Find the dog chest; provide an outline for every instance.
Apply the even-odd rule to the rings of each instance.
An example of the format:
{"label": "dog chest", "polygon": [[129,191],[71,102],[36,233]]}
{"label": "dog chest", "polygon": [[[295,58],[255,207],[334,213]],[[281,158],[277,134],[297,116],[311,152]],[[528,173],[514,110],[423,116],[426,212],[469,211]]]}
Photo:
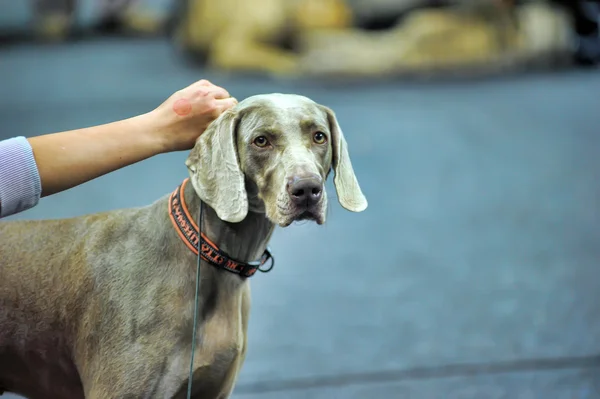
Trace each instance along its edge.
{"label": "dog chest", "polygon": [[[206,314],[201,304],[199,315],[206,315],[200,318],[197,327],[196,347],[194,356],[193,391],[201,397],[219,397],[223,392],[227,392],[234,384],[245,350],[246,319],[245,304],[245,299],[237,296],[217,300],[212,311]],[[171,360],[166,377],[166,382],[169,387],[166,391],[172,393],[187,389],[187,383],[189,376],[189,368],[191,344],[191,323],[186,323],[178,333],[185,340],[175,356]],[[181,385],[183,380],[185,387]]]}

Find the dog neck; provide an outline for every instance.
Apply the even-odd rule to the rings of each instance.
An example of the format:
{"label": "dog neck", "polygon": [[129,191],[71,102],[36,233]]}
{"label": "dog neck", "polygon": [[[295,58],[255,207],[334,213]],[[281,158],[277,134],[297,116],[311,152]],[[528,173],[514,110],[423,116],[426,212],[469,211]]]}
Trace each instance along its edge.
{"label": "dog neck", "polygon": [[[184,188],[184,199],[191,216],[197,224],[201,205],[203,209],[201,231],[215,244],[230,257],[242,262],[256,261],[261,257],[266,248],[275,226],[272,222],[268,220],[264,213],[249,211],[245,219],[238,223],[231,223],[221,220],[213,209],[201,200],[191,184],[186,184]],[[237,275],[231,275],[241,280]],[[226,274],[232,273],[222,272]]]}

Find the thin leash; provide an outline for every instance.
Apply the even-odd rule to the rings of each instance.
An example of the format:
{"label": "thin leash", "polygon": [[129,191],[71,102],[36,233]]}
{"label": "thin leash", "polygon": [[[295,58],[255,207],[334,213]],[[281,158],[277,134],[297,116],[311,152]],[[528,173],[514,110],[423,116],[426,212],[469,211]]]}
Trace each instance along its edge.
{"label": "thin leash", "polygon": [[[274,268],[275,261],[268,247],[264,249],[262,256],[259,260],[243,262],[232,258],[226,253],[220,249],[202,233],[204,202],[200,201],[199,213],[196,226],[184,200],[184,189],[188,179],[186,179],[171,195],[169,199],[169,216],[177,233],[186,245],[197,257],[196,280],[192,337],[187,393],[187,399],[192,399],[192,390],[195,352],[197,344],[199,309],[199,301],[201,282],[201,262],[204,261],[218,269],[237,274],[244,279],[253,276],[257,270],[265,274]],[[268,268],[263,268],[267,262],[271,262]]]}
{"label": "thin leash", "polygon": [[[194,305],[193,330],[192,334],[191,355],[189,373],[187,396],[187,399],[191,399],[192,389],[193,370],[196,342],[198,318],[199,295],[200,283],[201,250],[201,240],[198,240],[198,254],[197,258],[196,281],[196,287]],[[203,201],[200,201],[200,209],[198,219],[198,225],[199,235],[202,231],[203,211]]]}

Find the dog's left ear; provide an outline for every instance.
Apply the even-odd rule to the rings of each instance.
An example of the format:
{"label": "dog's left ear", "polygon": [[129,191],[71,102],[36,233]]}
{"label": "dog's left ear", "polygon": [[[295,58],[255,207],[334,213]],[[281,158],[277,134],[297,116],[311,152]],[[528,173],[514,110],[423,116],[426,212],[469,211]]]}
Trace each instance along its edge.
{"label": "dog's left ear", "polygon": [[329,108],[325,106],[321,106],[327,115],[332,137],[331,141],[333,153],[332,164],[334,172],[334,183],[340,204],[346,209],[353,212],[359,212],[363,211],[367,208],[368,203],[361,190],[353,169],[350,158],[347,144],[334,112]]}
{"label": "dog's left ear", "polygon": [[236,142],[237,136],[237,129],[241,117],[238,111],[231,109],[224,112],[210,124],[204,133],[198,138],[185,163],[189,170],[191,183],[199,197],[215,210],[219,218],[227,222],[236,223],[242,221],[248,214],[248,201],[243,173],[239,162]]}

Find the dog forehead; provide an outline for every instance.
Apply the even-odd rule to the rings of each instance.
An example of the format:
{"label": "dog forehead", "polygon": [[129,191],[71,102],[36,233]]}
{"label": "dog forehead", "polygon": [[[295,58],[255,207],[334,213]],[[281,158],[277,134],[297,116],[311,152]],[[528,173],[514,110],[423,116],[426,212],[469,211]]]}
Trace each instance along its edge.
{"label": "dog forehead", "polygon": [[263,128],[275,131],[286,130],[293,128],[299,128],[303,131],[307,126],[320,125],[327,125],[327,117],[316,102],[304,96],[289,94],[273,93],[249,97],[239,104],[240,111],[244,110],[248,111],[242,122],[250,131],[259,128]]}

